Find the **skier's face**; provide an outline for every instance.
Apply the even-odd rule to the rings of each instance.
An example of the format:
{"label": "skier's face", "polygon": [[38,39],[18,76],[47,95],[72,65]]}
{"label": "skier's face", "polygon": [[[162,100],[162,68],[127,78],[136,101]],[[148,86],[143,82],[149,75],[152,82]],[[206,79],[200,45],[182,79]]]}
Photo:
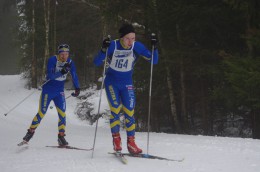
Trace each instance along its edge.
{"label": "skier's face", "polygon": [[124,47],[129,48],[133,45],[133,43],[135,40],[135,33],[129,33],[123,37],[122,38]]}
{"label": "skier's face", "polygon": [[63,62],[67,61],[67,60],[69,56],[69,52],[63,52],[59,53],[59,60]]}

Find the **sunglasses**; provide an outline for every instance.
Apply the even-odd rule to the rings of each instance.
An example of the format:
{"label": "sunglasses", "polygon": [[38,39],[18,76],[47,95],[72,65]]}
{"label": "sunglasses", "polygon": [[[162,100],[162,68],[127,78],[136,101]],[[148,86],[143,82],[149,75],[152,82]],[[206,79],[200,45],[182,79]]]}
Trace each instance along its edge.
{"label": "sunglasses", "polygon": [[69,49],[69,45],[65,44],[62,44],[58,46],[58,49],[64,49],[62,48]]}

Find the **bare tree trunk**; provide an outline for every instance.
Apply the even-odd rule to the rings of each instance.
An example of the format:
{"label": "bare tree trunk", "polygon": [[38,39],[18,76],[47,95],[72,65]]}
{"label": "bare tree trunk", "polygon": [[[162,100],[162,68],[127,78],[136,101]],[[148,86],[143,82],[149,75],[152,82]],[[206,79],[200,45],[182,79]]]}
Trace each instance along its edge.
{"label": "bare tree trunk", "polygon": [[[188,118],[187,114],[188,115],[186,111],[186,94],[185,77],[184,64],[183,59],[184,61],[183,57],[181,57],[180,66],[180,76],[181,92],[181,117],[183,121],[184,126],[183,128],[186,133],[187,133],[188,129]],[[176,24],[176,28],[177,40],[180,44],[181,42],[181,38],[180,29],[178,24]]]}
{"label": "bare tree trunk", "polygon": [[[259,25],[259,23],[257,17],[259,14],[259,0],[252,0],[244,1],[244,2],[241,0],[228,0],[230,1],[225,1],[229,4],[234,8],[238,9],[243,11],[245,16],[246,16],[246,26],[247,26],[245,31],[246,43],[246,44],[248,48],[248,57],[253,57],[255,56],[255,52],[254,52],[256,47],[252,44],[252,38],[254,38],[254,33]],[[242,2],[244,3],[241,3]]]}
{"label": "bare tree trunk", "polygon": [[[163,62],[165,65],[166,72],[167,76],[166,75],[167,80],[168,92],[170,100],[171,114],[171,118],[177,133],[181,132],[180,131],[180,127],[177,115],[176,106],[176,99],[174,93],[174,91],[173,82],[171,78],[170,69],[168,65],[167,66],[166,58],[163,58]],[[158,15],[157,4],[157,0],[153,0],[152,3],[153,3],[154,11],[157,25],[158,27]],[[158,33],[158,37],[161,43],[162,42],[163,42],[161,37],[160,30]],[[161,53],[162,57],[165,53],[164,54],[164,50],[162,47],[160,55]]]}
{"label": "bare tree trunk", "polygon": [[102,32],[103,34],[102,33],[103,37],[104,39],[107,35],[108,37],[108,26],[106,20],[103,20],[103,30]]}
{"label": "bare tree trunk", "polygon": [[54,7],[54,16],[53,23],[54,21],[53,26],[54,24],[53,29],[53,50],[55,54],[57,50],[56,49],[57,45],[56,44],[56,15],[57,17],[56,10],[57,12],[56,7],[57,4],[55,3],[57,3],[56,0],[55,0]]}
{"label": "bare tree trunk", "polygon": [[[49,28],[50,12],[50,0],[46,0],[43,0],[44,10],[45,27],[45,53],[43,62],[42,75],[42,81],[45,77],[46,65],[47,59],[49,56]],[[47,5],[46,2],[46,1],[47,1]]]}
{"label": "bare tree trunk", "polygon": [[246,36],[247,38],[246,42],[248,49],[248,57],[252,58],[254,54],[254,48],[252,44],[252,41],[251,40],[253,36],[252,33],[253,28],[251,26],[250,21],[251,23],[250,19],[251,21],[251,17],[248,13],[247,18],[247,22],[246,20],[247,24]]}
{"label": "bare tree trunk", "polygon": [[258,16],[260,15],[259,10],[260,5],[259,0],[251,0],[246,2],[249,4],[247,5],[246,16],[247,14],[246,21],[246,26],[247,24],[246,32],[246,36],[247,40],[246,42],[248,49],[248,57],[253,58],[257,57],[256,56],[256,52],[255,54],[257,48],[253,43],[252,39],[256,36],[257,31],[259,28]]}
{"label": "bare tree trunk", "polygon": [[189,129],[188,128],[188,115],[186,111],[186,91],[185,78],[185,74],[183,61],[183,57],[181,57],[180,68],[180,76],[181,92],[181,113],[183,121],[184,127],[184,131],[187,133]]}
{"label": "bare tree trunk", "polygon": [[252,117],[252,125],[253,123],[252,128],[252,134],[254,139],[260,139],[260,124],[259,126],[260,121],[260,117],[259,113],[260,115],[260,110],[258,109],[254,110],[253,109],[251,113]]}
{"label": "bare tree trunk", "polygon": [[35,56],[35,12],[34,8],[35,0],[32,1],[32,7],[33,5],[32,10],[32,66],[31,70],[32,88],[37,88],[37,60]]}
{"label": "bare tree trunk", "polygon": [[200,84],[201,92],[200,96],[201,94],[200,100],[201,98],[201,113],[203,117],[203,125],[204,135],[209,135],[210,131],[209,132],[210,128],[210,121],[208,112],[207,108],[208,110],[208,106],[207,104],[205,92],[204,85],[204,80],[202,79],[200,79]]}
{"label": "bare tree trunk", "polygon": [[[179,122],[177,117],[176,104],[174,93],[174,91],[173,82],[171,78],[170,71],[169,67],[166,65],[167,80],[167,84],[169,93],[170,103],[171,113],[172,119],[174,123],[177,133],[181,132],[180,131],[180,127]],[[163,63],[167,64],[166,62]]]}

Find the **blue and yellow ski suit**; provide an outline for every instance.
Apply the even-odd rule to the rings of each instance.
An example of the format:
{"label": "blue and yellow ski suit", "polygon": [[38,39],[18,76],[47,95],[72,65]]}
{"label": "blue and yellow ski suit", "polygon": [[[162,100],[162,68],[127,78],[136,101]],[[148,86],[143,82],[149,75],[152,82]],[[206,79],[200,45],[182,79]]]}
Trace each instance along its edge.
{"label": "blue and yellow ski suit", "polygon": [[[107,50],[108,60],[108,67],[106,71],[106,76],[104,82],[107,97],[111,112],[110,119],[110,125],[112,133],[119,133],[120,129],[120,123],[119,114],[122,108],[123,112],[124,111],[126,131],[127,131],[127,136],[135,136],[135,125],[134,110],[136,101],[133,83],[132,77],[134,65],[136,61],[139,56],[143,56],[147,60],[151,61],[152,54],[142,43],[135,41],[132,46],[128,49],[124,48],[120,40],[113,40]],[[95,58],[93,63],[97,66],[100,66],[103,62],[107,55],[101,51]],[[153,57],[153,64],[158,64],[158,51],[159,50],[155,49]]]}
{"label": "blue and yellow ski suit", "polygon": [[59,118],[58,127],[58,131],[61,132],[65,132],[66,122],[66,113],[65,115],[66,108],[66,104],[64,90],[64,85],[67,75],[67,74],[62,75],[61,70],[65,63],[70,63],[71,68],[70,69],[70,73],[72,77],[74,86],[75,88],[79,88],[79,83],[78,78],[76,73],[76,69],[73,61],[69,58],[68,58],[66,62],[62,62],[58,60],[58,56],[53,56],[48,59],[47,70],[47,80],[46,84],[43,85],[42,90],[41,96],[40,96],[38,113],[37,113],[32,122],[30,128],[35,130],[38,126],[45,115],[46,113],[51,100],[53,100],[57,110]]}

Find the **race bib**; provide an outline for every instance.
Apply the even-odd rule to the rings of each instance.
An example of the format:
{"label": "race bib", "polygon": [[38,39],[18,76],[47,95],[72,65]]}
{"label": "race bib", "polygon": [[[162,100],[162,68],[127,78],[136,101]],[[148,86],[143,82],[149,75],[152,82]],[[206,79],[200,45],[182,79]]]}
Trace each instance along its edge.
{"label": "race bib", "polygon": [[123,72],[127,72],[132,70],[133,63],[135,59],[134,60],[133,51],[131,50],[115,50],[110,65],[111,68],[117,71]]}

